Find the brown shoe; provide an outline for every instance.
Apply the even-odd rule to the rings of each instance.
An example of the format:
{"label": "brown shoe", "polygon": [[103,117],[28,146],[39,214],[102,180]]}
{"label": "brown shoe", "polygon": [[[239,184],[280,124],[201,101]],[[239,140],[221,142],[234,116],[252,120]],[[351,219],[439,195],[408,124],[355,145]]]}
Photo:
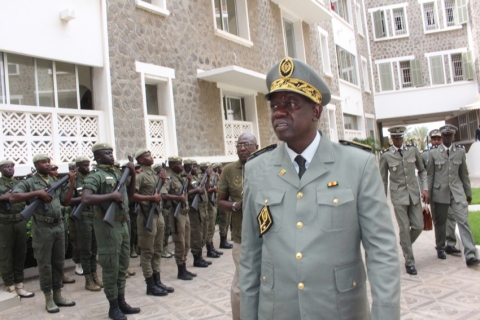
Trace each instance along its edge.
{"label": "brown shoe", "polygon": [[62,281],[64,284],[68,284],[75,283],[75,279],[70,278],[64,275],[62,277]]}
{"label": "brown shoe", "polygon": [[92,276],[91,274],[85,274],[85,289],[89,291],[95,291],[93,292],[100,291],[101,289],[101,287],[100,287],[93,281]]}
{"label": "brown shoe", "polygon": [[131,270],[132,269],[127,269],[127,273],[129,276],[133,276],[136,275],[136,272]]}
{"label": "brown shoe", "polygon": [[96,271],[95,271],[91,273],[92,278],[95,284],[102,288],[104,287],[103,282],[100,280]]}

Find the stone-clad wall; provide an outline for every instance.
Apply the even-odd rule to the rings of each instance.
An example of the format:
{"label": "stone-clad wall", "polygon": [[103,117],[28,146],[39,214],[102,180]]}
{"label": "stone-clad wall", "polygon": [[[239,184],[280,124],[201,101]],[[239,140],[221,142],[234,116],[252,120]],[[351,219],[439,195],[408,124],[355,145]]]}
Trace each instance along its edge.
{"label": "stone-clad wall", "polygon": [[[408,1],[396,1],[395,3],[409,2],[406,8],[409,34],[409,37],[382,41],[374,41],[372,20],[372,16],[368,11],[369,8],[379,7],[392,4],[392,1],[380,0],[366,0],[365,5],[367,12],[367,26],[371,43],[372,61],[403,56],[414,55],[416,59],[421,59],[424,82],[427,87],[430,83],[427,57],[424,57],[424,53],[454,49],[468,47],[467,27],[464,25],[462,29],[428,34],[424,34],[421,6],[416,0]],[[375,88],[376,92],[380,92],[380,87],[377,67],[374,64],[374,69]],[[396,65],[393,70],[396,91],[399,88]],[[450,81],[449,74],[447,71],[447,81]]]}
{"label": "stone-clad wall", "polygon": [[[469,15],[472,28],[473,41],[475,45],[474,49],[475,65],[476,72],[478,87],[478,91],[480,92],[480,46],[480,0],[469,0]],[[477,17],[473,20],[472,17]]]}

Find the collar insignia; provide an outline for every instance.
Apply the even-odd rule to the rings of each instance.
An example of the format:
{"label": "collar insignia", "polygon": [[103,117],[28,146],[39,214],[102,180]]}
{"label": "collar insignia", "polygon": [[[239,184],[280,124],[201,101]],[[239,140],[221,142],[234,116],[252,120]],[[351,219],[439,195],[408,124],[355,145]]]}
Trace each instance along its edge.
{"label": "collar insignia", "polygon": [[268,206],[264,206],[260,211],[257,217],[257,219],[259,226],[260,237],[262,237],[265,233],[269,231],[274,222],[270,210]]}
{"label": "collar insignia", "polygon": [[287,171],[285,169],[281,169],[279,173],[280,176],[283,176]]}

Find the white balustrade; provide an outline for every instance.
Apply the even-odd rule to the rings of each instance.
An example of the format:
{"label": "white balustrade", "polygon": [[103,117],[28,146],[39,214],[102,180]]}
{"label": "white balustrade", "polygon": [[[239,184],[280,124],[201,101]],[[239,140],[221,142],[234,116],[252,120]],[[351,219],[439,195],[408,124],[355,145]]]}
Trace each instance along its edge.
{"label": "white balustrade", "polygon": [[363,131],[355,130],[349,130],[345,129],[344,132],[345,140],[354,140],[354,138],[363,139],[365,138],[364,135]]}

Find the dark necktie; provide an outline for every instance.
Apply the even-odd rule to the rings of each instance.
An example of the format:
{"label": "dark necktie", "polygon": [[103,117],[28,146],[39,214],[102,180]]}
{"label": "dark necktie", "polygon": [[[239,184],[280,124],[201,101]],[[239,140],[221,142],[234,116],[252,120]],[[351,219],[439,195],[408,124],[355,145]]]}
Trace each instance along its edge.
{"label": "dark necktie", "polygon": [[449,149],[447,149],[447,156],[449,156]]}
{"label": "dark necktie", "polygon": [[295,159],[294,159],[297,164],[298,164],[299,168],[299,170],[298,175],[301,180],[301,176],[302,177],[306,170],[305,163],[306,165],[306,159],[301,156],[302,155],[297,155]]}
{"label": "dark necktie", "polygon": [[400,147],[400,149],[398,149],[398,151],[402,158],[403,156],[403,151]]}

